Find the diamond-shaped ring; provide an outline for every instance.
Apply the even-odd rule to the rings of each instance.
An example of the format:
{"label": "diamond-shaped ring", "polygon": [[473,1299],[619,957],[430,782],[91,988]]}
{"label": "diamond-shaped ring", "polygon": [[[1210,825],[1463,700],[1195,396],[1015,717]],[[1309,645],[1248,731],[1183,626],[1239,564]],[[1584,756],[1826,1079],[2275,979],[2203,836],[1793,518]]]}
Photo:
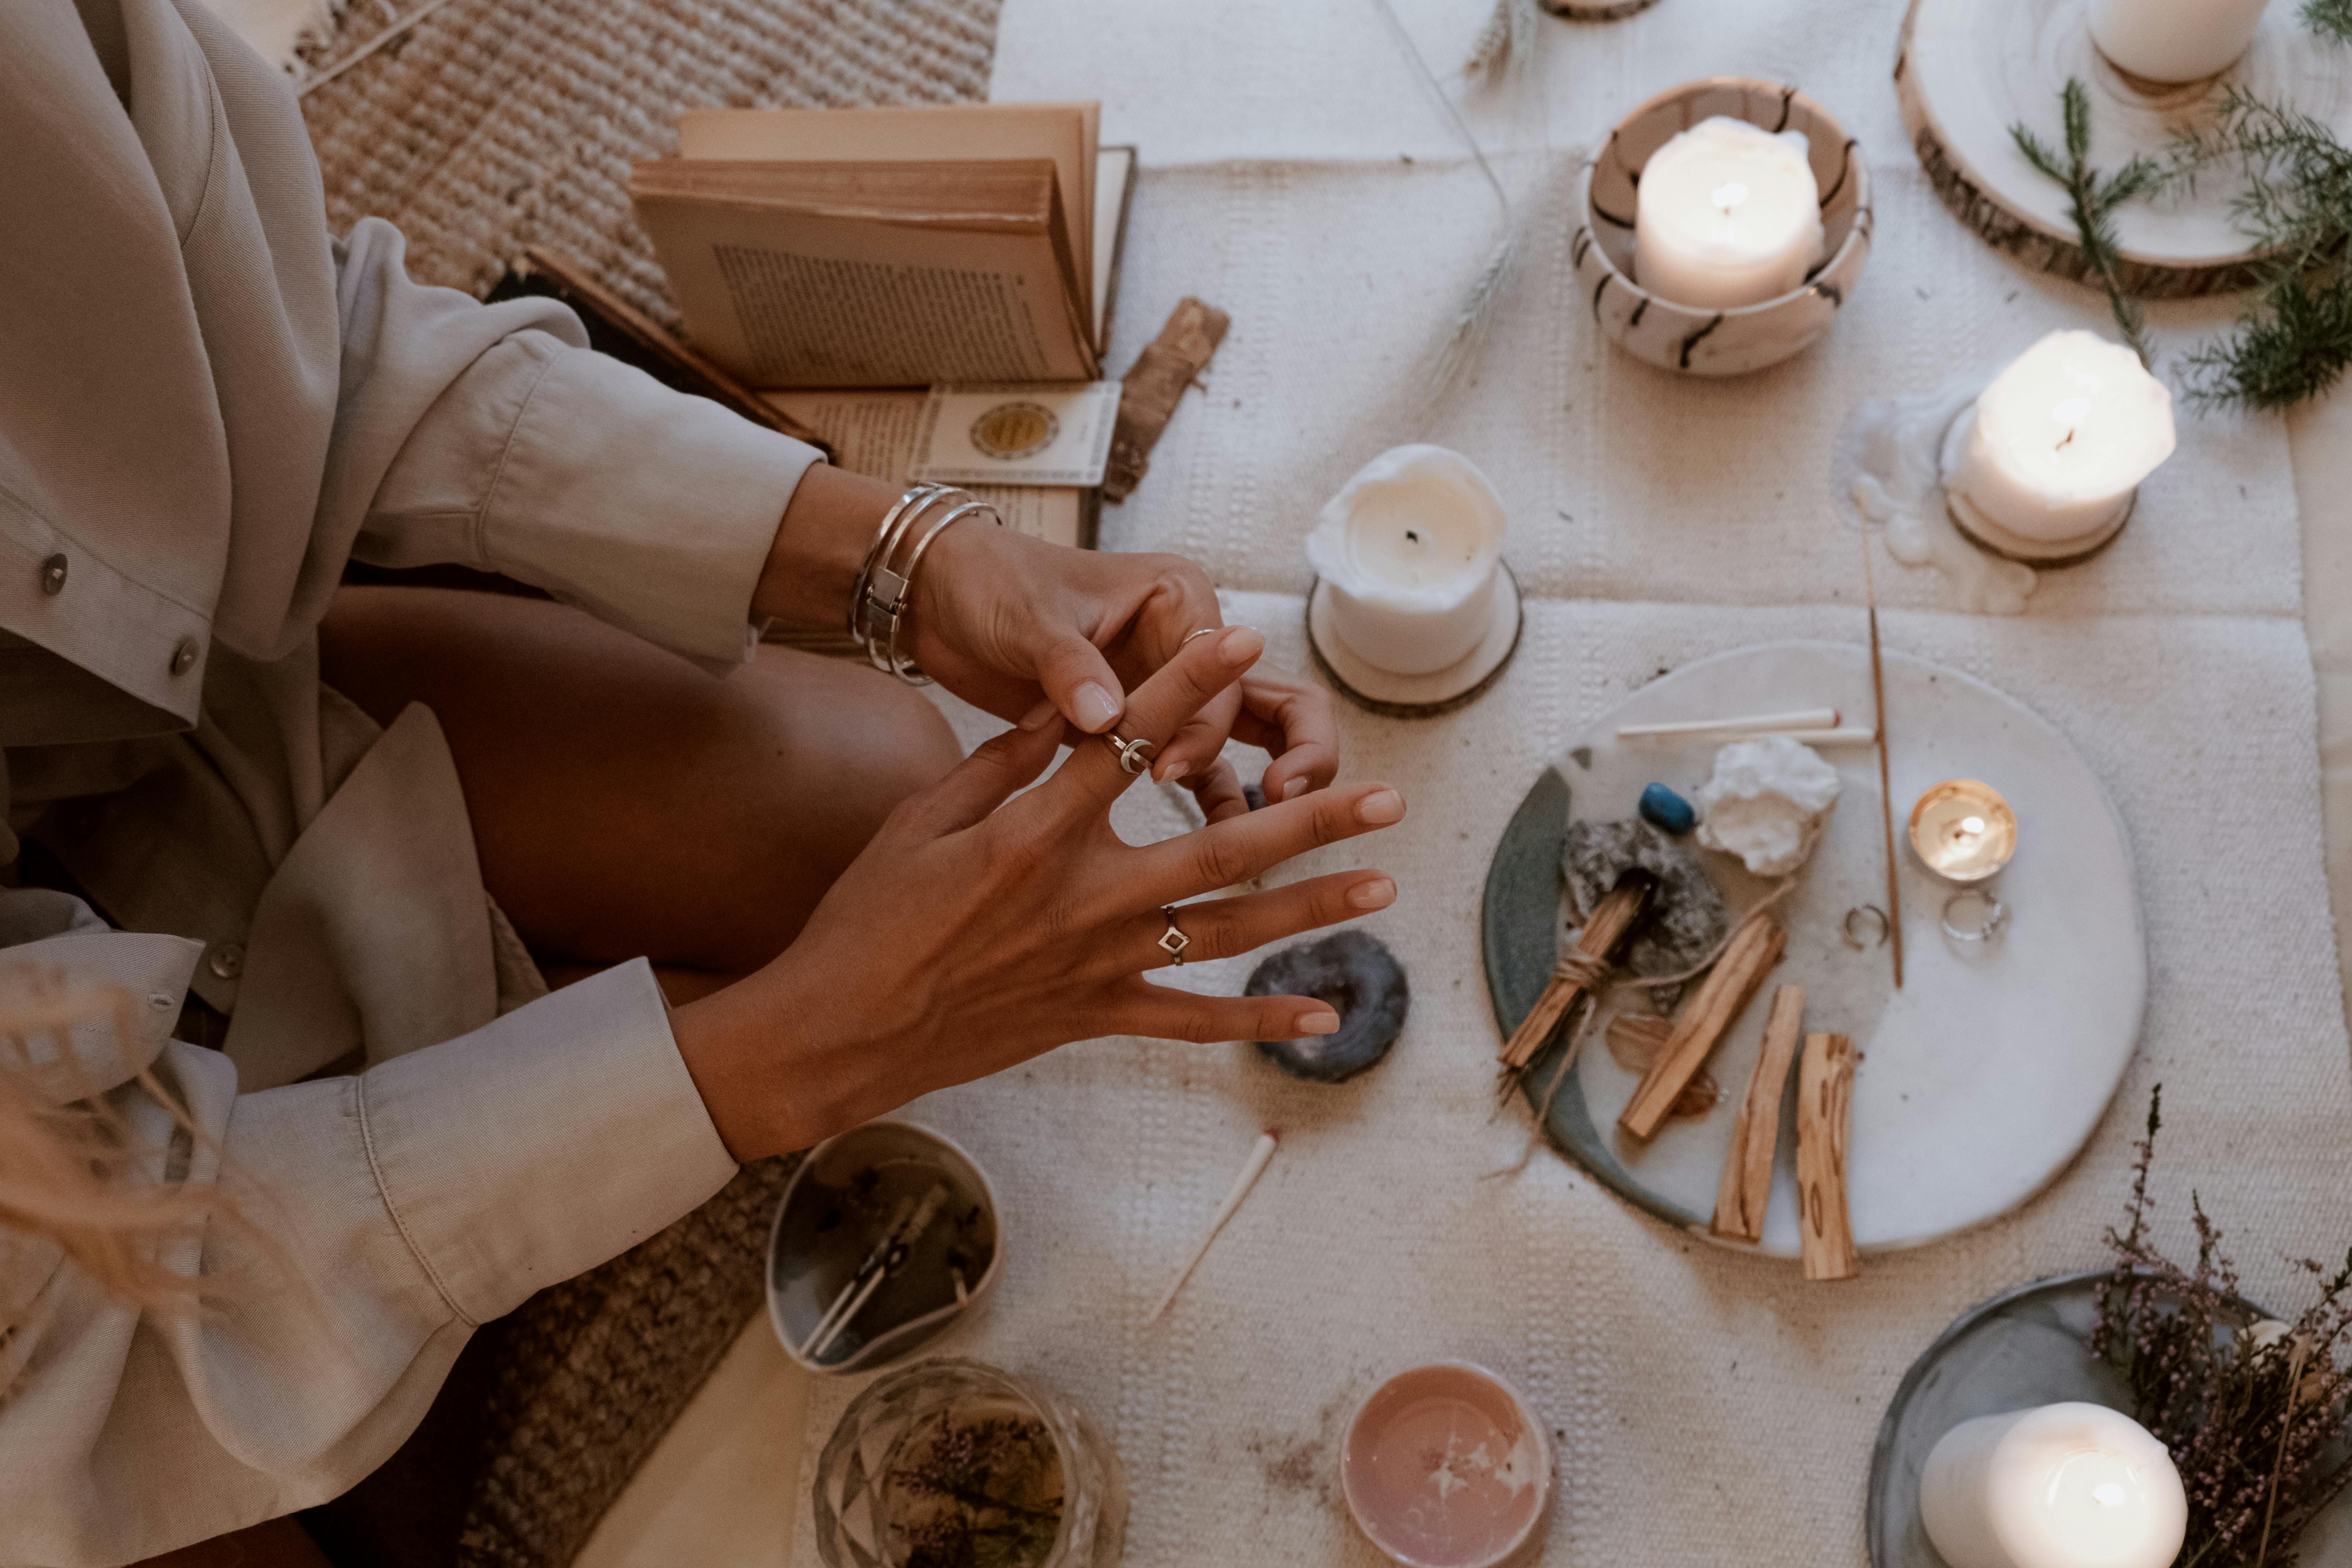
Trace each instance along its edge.
{"label": "diamond-shaped ring", "polygon": [[1172,965],[1181,967],[1185,961],[1184,954],[1191,945],[1191,939],[1181,931],[1177,921],[1175,906],[1162,906],[1161,912],[1168,921],[1167,928],[1157,945],[1170,956]]}

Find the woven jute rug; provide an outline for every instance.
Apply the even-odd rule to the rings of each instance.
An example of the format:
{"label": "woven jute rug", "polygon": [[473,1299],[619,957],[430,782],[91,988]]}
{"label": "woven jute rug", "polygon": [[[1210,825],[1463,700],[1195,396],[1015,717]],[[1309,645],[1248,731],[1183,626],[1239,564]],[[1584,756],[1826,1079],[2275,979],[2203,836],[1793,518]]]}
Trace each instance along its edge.
{"label": "woven jute rug", "polygon": [[[1001,0],[446,0],[421,22],[302,100],[325,181],[330,219],[339,231],[365,215],[385,217],[406,233],[414,279],[483,293],[526,244],[546,246],[586,263],[606,285],[660,321],[676,321],[661,274],[626,199],[630,162],[674,151],[677,110],[697,106],[832,107],[984,98]],[[500,1327],[483,1452],[454,1561],[499,1568],[558,1568],[571,1562],[635,1469],[761,1304],[766,1233],[792,1161],[751,1165],[703,1208],[602,1268],[536,1295]],[[356,0],[316,54],[346,58],[390,24],[381,0]]]}
{"label": "woven jute rug", "polygon": [[[449,0],[352,69],[310,89],[302,102],[324,176],[330,222],[340,231],[365,215],[390,219],[409,237],[408,269],[417,280],[484,292],[524,245],[539,244],[582,260],[626,300],[668,324],[677,319],[648,242],[632,217],[626,192],[630,162],[674,152],[678,110],[704,106],[834,107],[982,99],[986,93],[1001,0]],[[349,58],[393,24],[383,0],[352,0],[334,35],[315,52],[322,59]]]}

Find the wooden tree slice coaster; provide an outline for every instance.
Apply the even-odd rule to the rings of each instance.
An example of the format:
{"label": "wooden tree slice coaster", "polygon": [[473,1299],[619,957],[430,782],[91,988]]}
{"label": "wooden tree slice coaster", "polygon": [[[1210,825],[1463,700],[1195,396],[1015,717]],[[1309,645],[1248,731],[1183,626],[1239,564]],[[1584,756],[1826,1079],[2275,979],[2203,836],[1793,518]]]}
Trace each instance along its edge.
{"label": "wooden tree slice coaster", "polygon": [[[2091,110],[2091,162],[2112,174],[2136,155],[2166,156],[2176,131],[2210,124],[2231,87],[2312,116],[2352,140],[2352,75],[2303,27],[2293,5],[2270,5],[2246,55],[2230,69],[2202,82],[2166,87],[2126,76],[2097,52],[2087,31],[2087,0],[1912,0],[1901,33],[1895,75],[1905,126],[1930,183],[1955,215],[1990,244],[2030,267],[2084,282],[2090,266],[2076,239],[2064,189],[2027,163],[2009,130],[2021,122],[2063,151],[2060,95],[2070,77],[2084,82]],[[2261,256],[2232,216],[2242,177],[2217,167],[2188,191],[2126,204],[2115,213],[2126,290],[2153,299],[2200,296],[2251,287]]]}

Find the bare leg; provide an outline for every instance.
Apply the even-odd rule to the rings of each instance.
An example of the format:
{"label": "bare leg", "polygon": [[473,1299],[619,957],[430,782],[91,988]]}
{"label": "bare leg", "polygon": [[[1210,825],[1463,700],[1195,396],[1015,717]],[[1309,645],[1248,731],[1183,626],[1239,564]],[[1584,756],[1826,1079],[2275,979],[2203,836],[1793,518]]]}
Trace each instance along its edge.
{"label": "bare leg", "polygon": [[961,756],[951,731],[926,699],[856,663],[763,647],[753,662],[723,680],[572,609],[540,601],[446,589],[344,588],[320,628],[324,679],[385,724],[412,700],[431,706],[446,733],[472,818],[486,885],[556,984],[640,954],[654,959],[674,1000],[687,1000],[763,964],[794,938],[820,899],[899,801],[944,774]]}

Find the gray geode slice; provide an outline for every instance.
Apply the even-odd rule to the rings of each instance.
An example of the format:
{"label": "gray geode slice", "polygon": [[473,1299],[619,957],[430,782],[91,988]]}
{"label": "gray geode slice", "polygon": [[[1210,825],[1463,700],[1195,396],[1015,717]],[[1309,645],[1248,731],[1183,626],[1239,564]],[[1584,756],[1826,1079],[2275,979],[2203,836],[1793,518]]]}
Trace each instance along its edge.
{"label": "gray geode slice", "polygon": [[[1630,936],[1621,963],[1635,975],[1661,975],[1689,970],[1708,958],[1730,929],[1731,912],[1710,877],[1688,849],[1638,817],[1605,822],[1570,821],[1563,849],[1563,876],[1574,910],[1568,918],[1574,930],[1628,872],[1639,869],[1655,877],[1657,883]],[[1681,986],[1654,991],[1652,999],[1660,1012],[1670,1012],[1680,997]]]}

